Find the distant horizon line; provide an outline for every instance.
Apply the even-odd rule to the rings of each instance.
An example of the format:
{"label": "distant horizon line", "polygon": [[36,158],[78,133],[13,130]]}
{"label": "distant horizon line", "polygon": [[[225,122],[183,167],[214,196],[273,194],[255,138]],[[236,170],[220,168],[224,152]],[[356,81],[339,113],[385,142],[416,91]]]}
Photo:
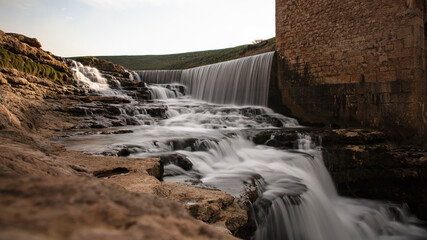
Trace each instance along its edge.
{"label": "distant horizon line", "polygon": [[[131,55],[127,54],[119,55],[90,55],[70,56],[62,56],[60,57],[69,58],[90,57],[131,57],[136,56],[134,57],[143,56],[164,56],[175,55],[192,53],[196,53],[212,51],[218,51],[226,49],[230,49],[239,47],[244,46],[253,45],[250,43],[246,44],[244,44],[231,47],[221,48],[214,49],[200,50],[184,52],[173,53],[159,54],[141,54]],[[264,39],[263,40],[267,41],[275,38],[275,36],[270,38]]]}

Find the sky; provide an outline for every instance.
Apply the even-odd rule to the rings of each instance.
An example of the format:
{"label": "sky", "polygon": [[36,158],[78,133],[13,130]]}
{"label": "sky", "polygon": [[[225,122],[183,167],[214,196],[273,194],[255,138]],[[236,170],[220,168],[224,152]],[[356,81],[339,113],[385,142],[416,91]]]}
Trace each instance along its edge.
{"label": "sky", "polygon": [[43,49],[63,57],[82,56],[168,54],[226,48],[250,43],[255,40],[273,38],[275,34],[275,0],[0,0],[0,31],[20,33],[30,37],[36,37],[41,43]]}

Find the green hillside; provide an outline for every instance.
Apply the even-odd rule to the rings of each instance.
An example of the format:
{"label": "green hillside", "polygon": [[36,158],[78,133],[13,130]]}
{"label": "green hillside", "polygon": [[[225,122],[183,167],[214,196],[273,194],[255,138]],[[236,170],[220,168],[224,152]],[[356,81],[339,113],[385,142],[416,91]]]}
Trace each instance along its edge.
{"label": "green hillside", "polygon": [[275,49],[275,37],[256,44],[239,46],[225,49],[204,51],[165,55],[150,55],[128,56],[95,56],[98,58],[106,60],[125,67],[126,68],[132,70],[162,70],[183,69],[205,65],[238,58],[262,53],[272,51]]}

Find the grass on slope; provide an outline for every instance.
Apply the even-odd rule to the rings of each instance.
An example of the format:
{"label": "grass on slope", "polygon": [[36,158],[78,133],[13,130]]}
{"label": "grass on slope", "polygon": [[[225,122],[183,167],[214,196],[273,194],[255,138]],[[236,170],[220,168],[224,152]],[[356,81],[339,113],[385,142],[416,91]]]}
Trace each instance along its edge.
{"label": "grass on slope", "polygon": [[225,49],[194,52],[177,54],[163,55],[150,55],[128,56],[97,56],[97,58],[103,59],[125,67],[126,68],[132,70],[164,70],[183,69],[195,67],[229,60],[261,53],[270,51],[274,51],[275,42],[275,38],[267,39],[267,42],[263,44],[245,45]]}

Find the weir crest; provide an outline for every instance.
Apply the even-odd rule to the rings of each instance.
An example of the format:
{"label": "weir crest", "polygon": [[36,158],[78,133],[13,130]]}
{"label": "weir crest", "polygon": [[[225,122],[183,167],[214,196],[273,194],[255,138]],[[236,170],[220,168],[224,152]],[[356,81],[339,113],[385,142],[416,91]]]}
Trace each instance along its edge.
{"label": "weir crest", "polygon": [[209,65],[182,70],[158,70],[136,71],[143,82],[155,84],[179,83],[186,86],[189,95],[193,98],[219,104],[252,105],[267,106],[271,69],[273,60],[274,52],[267,53]]}

